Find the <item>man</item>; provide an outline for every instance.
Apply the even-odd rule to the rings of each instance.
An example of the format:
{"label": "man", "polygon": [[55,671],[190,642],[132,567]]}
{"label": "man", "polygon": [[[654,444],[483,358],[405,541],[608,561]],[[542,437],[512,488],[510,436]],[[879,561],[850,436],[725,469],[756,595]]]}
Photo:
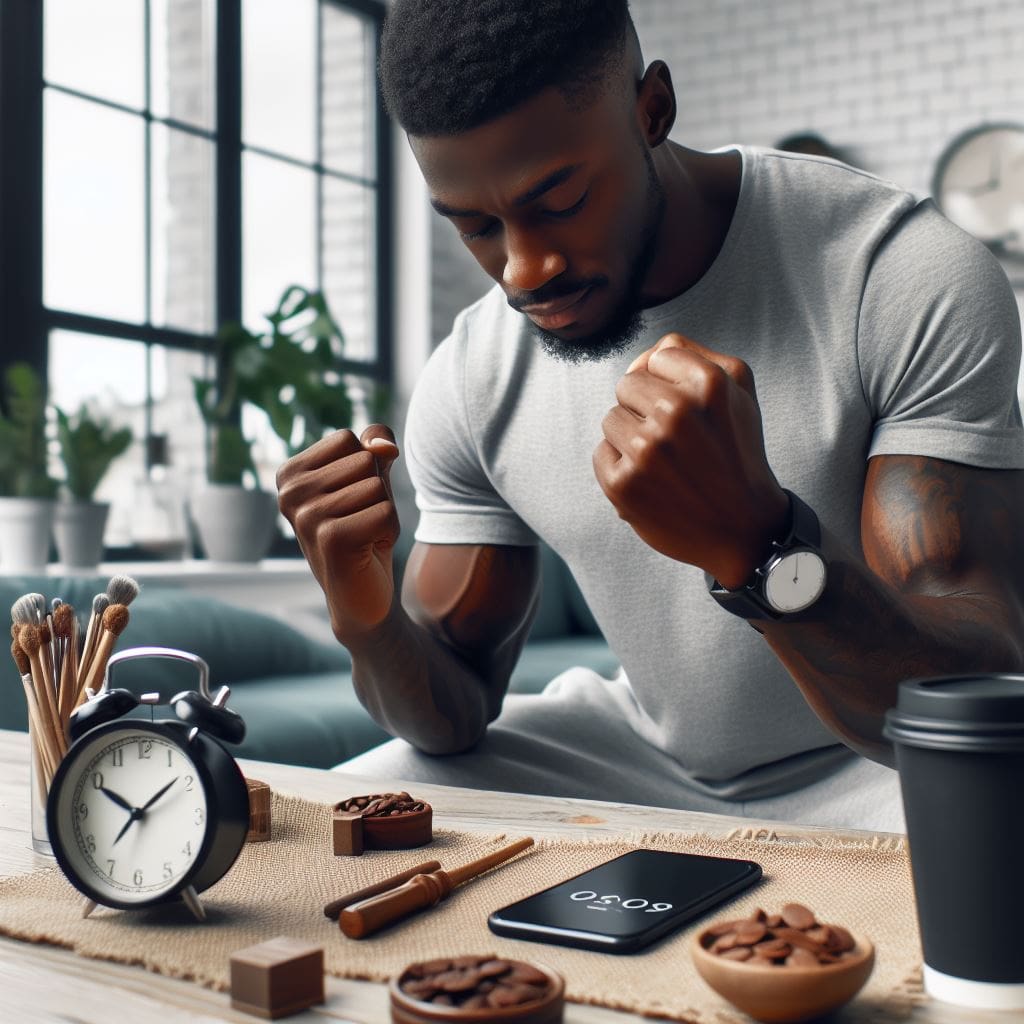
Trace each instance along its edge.
{"label": "man", "polygon": [[[399,529],[387,472],[399,452],[386,425],[331,435],[292,460],[279,472],[280,502],[326,595],[335,634],[352,652],[359,699],[398,739],[350,763],[358,772],[851,826],[900,828],[898,787],[882,725],[901,680],[918,675],[1022,669],[1022,426],[1015,399],[1021,335],[1013,297],[998,264],[982,247],[902,189],[830,160],[744,147],[697,153],[667,140],[677,107],[669,69],[658,60],[645,69],[625,0],[532,3],[527,0],[396,0],[383,37],[380,74],[390,110],[406,130],[436,209],[450,221],[497,287],[462,314],[418,381],[403,441],[421,515],[400,598],[394,593],[391,555]],[[503,698],[538,600],[538,537],[566,560],[624,670],[612,681],[581,670],[564,674],[540,696]]]}

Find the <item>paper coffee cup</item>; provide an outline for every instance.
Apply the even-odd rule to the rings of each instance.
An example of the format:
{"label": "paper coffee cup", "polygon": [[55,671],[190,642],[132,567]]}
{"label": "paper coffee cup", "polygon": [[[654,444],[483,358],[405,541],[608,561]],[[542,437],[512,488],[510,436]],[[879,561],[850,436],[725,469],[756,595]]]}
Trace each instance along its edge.
{"label": "paper coffee cup", "polygon": [[935,999],[966,1006],[990,1009],[1024,1009],[1024,962],[1019,941],[1019,924],[1024,915],[1024,675],[993,674],[912,680],[900,685],[897,707],[887,712],[884,735],[894,743],[901,784],[924,961],[924,987]]}

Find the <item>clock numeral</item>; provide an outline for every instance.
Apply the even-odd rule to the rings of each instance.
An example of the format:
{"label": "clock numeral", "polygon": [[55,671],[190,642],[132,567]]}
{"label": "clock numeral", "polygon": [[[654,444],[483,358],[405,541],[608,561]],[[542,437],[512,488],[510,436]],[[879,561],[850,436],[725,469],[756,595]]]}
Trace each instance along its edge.
{"label": "clock numeral", "polygon": [[172,869],[171,862],[163,862],[163,877],[165,880],[172,878]]}
{"label": "clock numeral", "polygon": [[95,772],[92,776],[92,782],[94,789],[99,790],[103,788],[104,784],[104,778],[103,774],[99,772]]}
{"label": "clock numeral", "polygon": [[118,747],[111,752],[111,762],[113,767],[119,767],[123,766],[123,761],[124,747]]}
{"label": "clock numeral", "polygon": [[83,802],[78,805],[77,809],[82,821],[88,817],[89,809],[88,805]]}
{"label": "clock numeral", "polygon": [[167,766],[172,768],[172,759],[173,753],[172,749],[168,748],[167,751]]}
{"label": "clock numeral", "polygon": [[673,904],[665,902],[655,902],[644,912],[649,913],[657,913],[672,909]]}
{"label": "clock numeral", "polygon": [[648,901],[641,898],[629,898],[621,902],[624,909],[642,909],[648,905]]}
{"label": "clock numeral", "polygon": [[186,792],[191,792],[193,789],[194,777],[190,775],[186,775],[185,778],[186,782],[185,789]]}
{"label": "clock numeral", "polygon": [[592,891],[580,891],[571,894],[570,899],[574,901],[587,901],[598,898],[596,892]]}
{"label": "clock numeral", "polygon": [[195,824],[202,824],[205,819],[204,812],[202,808],[198,807],[194,809],[195,817]]}
{"label": "clock numeral", "polygon": [[133,882],[136,887],[141,887],[143,883],[143,874],[141,869],[136,869],[133,875]]}
{"label": "clock numeral", "polygon": [[138,743],[138,759],[150,759],[153,743],[149,740],[140,740]]}
{"label": "clock numeral", "polygon": [[89,853],[96,853],[96,843],[93,834],[88,834],[85,839],[87,850],[88,848]]}
{"label": "clock numeral", "polygon": [[115,865],[115,861],[111,859],[107,859],[108,869],[108,877],[112,877]]}
{"label": "clock numeral", "polygon": [[191,857],[191,845],[190,841],[187,841],[182,851],[186,857]]}

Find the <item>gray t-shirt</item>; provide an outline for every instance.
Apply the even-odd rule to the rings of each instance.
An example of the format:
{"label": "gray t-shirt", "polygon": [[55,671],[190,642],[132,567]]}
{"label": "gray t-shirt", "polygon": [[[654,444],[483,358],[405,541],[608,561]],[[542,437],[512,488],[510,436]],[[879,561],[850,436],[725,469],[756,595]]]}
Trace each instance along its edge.
{"label": "gray t-shirt", "polygon": [[852,552],[860,552],[859,518],[867,461],[874,454],[915,454],[993,468],[1024,468],[1024,436],[1016,396],[1021,330],[1014,298],[1002,269],[984,247],[941,217],[931,202],[865,173],[825,159],[737,146],[744,160],[740,196],[724,245],[709,271],[683,295],[646,312],[644,334],[628,352],[605,361],[572,365],[547,356],[532,338],[526,317],[509,307],[498,287],[458,316],[452,334],[436,349],[416,386],[403,441],[421,515],[415,539],[422,542],[528,545],[542,539],[566,561],[632,686],[637,702],[632,724],[639,734],[677,760],[698,789],[724,797],[751,798],[788,789],[821,776],[848,753],[809,708],[789,674],[757,633],[713,602],[699,569],[672,560],[645,545],[618,515],[596,482],[591,461],[617,382],[635,356],[672,330],[749,362],[755,377],[769,462],[781,484],[799,494]]}

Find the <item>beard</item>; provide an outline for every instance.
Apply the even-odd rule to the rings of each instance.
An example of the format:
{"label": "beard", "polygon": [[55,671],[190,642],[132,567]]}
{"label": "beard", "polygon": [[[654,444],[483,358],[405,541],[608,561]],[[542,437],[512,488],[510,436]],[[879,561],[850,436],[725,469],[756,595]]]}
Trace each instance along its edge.
{"label": "beard", "polygon": [[[629,269],[629,274],[622,298],[600,330],[585,336],[569,339],[563,338],[530,322],[533,337],[545,353],[555,359],[572,364],[601,361],[627,351],[640,337],[645,326],[640,300],[642,286],[657,251],[657,236],[665,205],[664,191],[658,178],[650,151],[645,145],[643,151],[648,173],[648,188],[649,210],[635,255]],[[607,279],[593,283],[595,287],[607,287]]]}

